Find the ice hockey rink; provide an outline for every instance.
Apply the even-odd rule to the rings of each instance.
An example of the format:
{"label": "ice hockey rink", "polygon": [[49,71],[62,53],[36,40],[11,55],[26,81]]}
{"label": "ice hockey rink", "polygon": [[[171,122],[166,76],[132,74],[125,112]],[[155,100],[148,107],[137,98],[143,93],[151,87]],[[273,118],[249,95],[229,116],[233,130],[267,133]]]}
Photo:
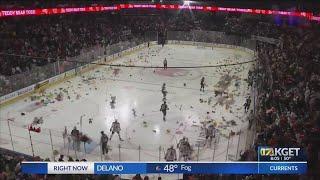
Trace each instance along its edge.
{"label": "ice hockey rink", "polygon": [[[176,148],[178,141],[184,136],[188,138],[193,150],[192,161],[228,161],[236,158],[237,154],[244,149],[247,123],[246,116],[243,106],[251,91],[246,81],[248,72],[254,63],[246,63],[239,65],[215,67],[190,68],[196,66],[210,66],[239,63],[253,60],[253,53],[234,48],[210,47],[200,47],[188,45],[180,45],[168,44],[163,47],[156,45],[146,47],[114,60],[111,64],[133,65],[138,67],[111,67],[102,65],[90,71],[82,73],[63,82],[51,86],[42,93],[33,94],[37,99],[31,102],[31,97],[24,98],[7,105],[1,108],[0,135],[0,146],[26,154],[38,156],[58,159],[59,154],[64,154],[67,161],[67,156],[80,159],[84,158],[90,161],[164,161],[164,155],[167,149],[172,145]],[[110,128],[112,123],[116,118],[121,124],[121,135],[124,141],[120,141],[116,133],[109,143],[109,152],[107,156],[101,156],[100,139],[100,131],[104,131],[110,138]],[[69,134],[75,126],[92,140],[91,143],[81,144],[80,151],[75,151],[67,138],[62,138],[65,126]],[[204,122],[215,124],[218,131],[211,145],[206,142],[202,127]],[[163,98],[161,91],[162,83],[166,83],[168,111],[166,121],[163,120],[160,108]],[[27,128],[33,121],[35,117],[42,117],[44,121],[36,126],[41,128],[41,132],[29,132]],[[162,66],[165,57],[168,62],[169,69],[155,68],[147,68],[151,66]],[[205,76],[205,91],[200,93],[200,79]],[[112,95],[117,97],[113,109],[110,104]],[[58,102],[55,98],[61,91],[63,95],[63,100]],[[36,103],[43,99],[45,103]],[[91,118],[93,123],[88,123]]]}

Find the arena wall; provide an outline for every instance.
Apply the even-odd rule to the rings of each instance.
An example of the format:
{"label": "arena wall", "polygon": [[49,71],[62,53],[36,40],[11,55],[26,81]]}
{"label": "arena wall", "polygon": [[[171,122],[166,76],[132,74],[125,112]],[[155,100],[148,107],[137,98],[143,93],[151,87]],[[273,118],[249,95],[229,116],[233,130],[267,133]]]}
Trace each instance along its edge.
{"label": "arena wall", "polygon": [[186,41],[173,40],[169,40],[168,43],[171,44],[178,44],[185,45],[198,46],[209,47],[224,48],[228,48],[241,50],[243,51],[254,55],[255,53],[255,51],[245,47],[232,45],[225,44],[209,43],[200,42]]}

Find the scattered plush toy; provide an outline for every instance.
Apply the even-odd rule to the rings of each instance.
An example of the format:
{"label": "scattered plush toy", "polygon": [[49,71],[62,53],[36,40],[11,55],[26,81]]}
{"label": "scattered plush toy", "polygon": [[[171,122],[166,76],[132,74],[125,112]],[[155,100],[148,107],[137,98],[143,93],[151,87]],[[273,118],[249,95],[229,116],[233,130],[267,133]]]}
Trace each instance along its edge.
{"label": "scattered plush toy", "polygon": [[61,92],[57,95],[56,100],[58,101],[62,101],[63,99],[63,94]]}
{"label": "scattered plush toy", "polygon": [[39,127],[35,127],[31,125],[33,124],[29,125],[28,130],[31,131],[39,133],[41,132],[41,128]]}
{"label": "scattered plush toy", "polygon": [[148,125],[146,121],[143,121],[143,127],[148,127]]}

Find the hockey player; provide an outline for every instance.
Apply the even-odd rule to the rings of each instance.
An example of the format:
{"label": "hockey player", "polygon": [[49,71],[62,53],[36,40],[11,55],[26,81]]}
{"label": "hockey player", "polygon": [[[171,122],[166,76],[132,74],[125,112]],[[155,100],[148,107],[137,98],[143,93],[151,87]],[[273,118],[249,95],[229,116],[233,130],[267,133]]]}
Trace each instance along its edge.
{"label": "hockey player", "polygon": [[166,85],[167,84],[163,83],[161,91],[163,95],[163,101],[167,100],[166,99],[166,95],[167,93],[166,89]]}
{"label": "hockey player", "polygon": [[250,107],[251,102],[251,98],[249,96],[246,100],[245,105],[244,103],[245,112],[249,112],[248,111]]}
{"label": "hockey player", "polygon": [[180,140],[177,146],[179,149],[179,161],[180,161],[182,157],[184,161],[190,160],[192,150],[187,138],[186,137],[182,137],[184,138]]}
{"label": "hockey player", "polygon": [[214,137],[215,139],[215,128],[212,124],[208,126],[205,130],[206,140],[206,144],[210,145],[208,146],[211,147],[211,144]]}
{"label": "hockey player", "polygon": [[186,141],[186,137],[182,137],[184,138],[180,139],[179,144],[178,142],[177,147],[179,150],[179,160],[178,158],[179,162],[183,156],[183,152],[185,143]]}
{"label": "hockey player", "polygon": [[163,114],[163,121],[166,121],[166,114],[167,110],[169,110],[168,106],[167,105],[165,100],[161,106],[160,110]]}
{"label": "hockey player", "polygon": [[116,102],[115,103],[116,99],[116,96],[111,96],[111,103],[115,104]]}
{"label": "hockey player", "polygon": [[241,84],[240,80],[236,80],[235,85],[236,89],[239,90],[240,86],[240,82]]}
{"label": "hockey player", "polygon": [[161,91],[162,91],[162,93],[166,92],[166,83],[163,83]]}
{"label": "hockey player", "polygon": [[67,138],[68,134],[67,130],[67,126],[66,125],[63,133],[63,139]]}
{"label": "hockey player", "polygon": [[116,100],[116,96],[111,96],[111,102],[110,103],[111,109],[114,109],[115,107]]}
{"label": "hockey player", "polygon": [[167,151],[165,155],[165,160],[168,161],[176,161],[177,160],[176,151],[173,146],[173,144],[171,147],[167,149]]}
{"label": "hockey player", "polygon": [[111,140],[114,133],[116,132],[118,134],[119,138],[120,141],[124,141],[123,140],[120,136],[120,130],[121,132],[120,124],[117,120],[117,118],[112,124],[111,128],[110,129],[111,134],[112,133],[110,137],[110,141]]}
{"label": "hockey player", "polygon": [[186,154],[185,161],[190,160],[191,160],[192,150],[191,146],[188,140],[188,137],[186,140]]}
{"label": "hockey player", "polygon": [[105,155],[103,154],[108,154],[108,150],[107,145],[109,138],[108,140],[108,136],[103,132],[105,131],[101,131],[101,135],[100,142],[102,150],[102,154]]}
{"label": "hockey player", "polygon": [[167,62],[166,57],[163,62],[164,69],[167,69]]}
{"label": "hockey player", "polygon": [[204,92],[205,81],[204,83],[205,79],[203,76],[201,79],[200,86],[201,84],[200,91],[203,91]]}
{"label": "hockey player", "polygon": [[73,142],[73,149],[75,149],[79,151],[80,149],[80,133],[78,129],[77,129],[75,125],[72,131],[71,130],[71,135]]}
{"label": "hockey player", "polygon": [[134,117],[137,117],[136,111],[133,107],[132,112]]}

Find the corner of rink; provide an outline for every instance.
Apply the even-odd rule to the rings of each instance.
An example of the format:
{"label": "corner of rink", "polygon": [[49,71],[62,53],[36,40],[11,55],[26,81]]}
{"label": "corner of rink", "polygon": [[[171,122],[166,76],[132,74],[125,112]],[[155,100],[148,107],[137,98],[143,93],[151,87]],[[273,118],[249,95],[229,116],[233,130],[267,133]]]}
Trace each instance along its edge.
{"label": "corner of rink", "polygon": [[[177,146],[182,138],[186,137],[190,145],[188,159],[201,161],[216,160],[222,161],[235,159],[239,157],[239,153],[245,148],[248,122],[246,116],[250,109],[245,111],[243,105],[250,97],[251,90],[247,82],[248,72],[254,62],[243,63],[254,59],[254,55],[250,52],[238,47],[215,45],[205,46],[201,48],[191,44],[181,44],[171,43],[163,47],[156,45],[142,48],[107,62],[113,65],[134,65],[129,67],[93,66],[78,74],[45,86],[41,90],[13,102],[1,109],[0,133],[1,137],[0,146],[9,149],[28,154],[33,154],[44,158],[48,157],[53,158],[59,154],[63,154],[75,158],[85,158],[91,160],[137,161],[153,161],[164,160],[166,150],[171,146],[177,149],[179,156],[184,152]],[[117,131],[108,143],[108,155],[102,155],[100,145],[100,132],[104,131],[110,139],[111,134],[110,129],[116,118],[120,124],[119,133],[123,141],[119,140]],[[82,138],[77,141],[71,133],[75,126]],[[160,109],[165,100],[167,107],[165,122]],[[148,67],[162,67],[166,57],[169,69],[153,68]],[[208,138],[208,127],[214,127],[214,134]],[[200,91],[201,77],[204,77],[204,91]],[[40,127],[39,133],[35,130]],[[227,65],[240,63],[237,65]]]}

